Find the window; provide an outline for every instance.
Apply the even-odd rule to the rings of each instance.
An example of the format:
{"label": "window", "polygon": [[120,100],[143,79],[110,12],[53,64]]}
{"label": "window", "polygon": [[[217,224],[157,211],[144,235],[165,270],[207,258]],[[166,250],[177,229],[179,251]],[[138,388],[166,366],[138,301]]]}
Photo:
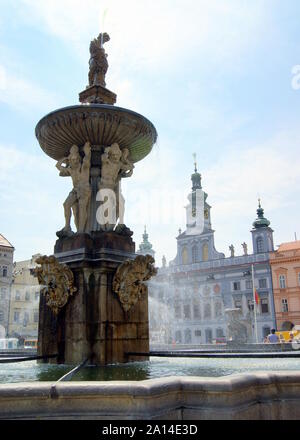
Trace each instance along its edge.
{"label": "window", "polygon": [[19,323],[20,316],[20,312],[18,311],[14,311],[14,321],[15,323]]}
{"label": "window", "polygon": [[270,327],[264,327],[263,330],[263,336],[264,338],[268,336],[271,332],[271,331]]}
{"label": "window", "polygon": [[182,343],[182,335],[180,330],[179,330],[175,332],[175,339],[176,343]]}
{"label": "window", "polygon": [[265,314],[269,313],[269,302],[267,298],[262,298],[261,301],[261,312],[263,313],[267,313]]}
{"label": "window", "polygon": [[175,305],[175,318],[176,318],[180,319],[181,317],[181,309],[180,305]]}
{"label": "window", "polygon": [[196,338],[197,337],[201,337],[201,330],[196,330],[195,333]]}
{"label": "window", "polygon": [[188,252],[186,247],[184,247],[182,251],[182,264],[188,264]]}
{"label": "window", "polygon": [[163,302],[164,300],[164,292],[162,289],[159,293],[158,297],[159,297],[160,302]]}
{"label": "window", "polygon": [[203,243],[202,252],[202,260],[204,261],[208,261],[208,245],[206,242],[204,245]]}
{"label": "window", "polygon": [[30,292],[26,291],[25,295],[25,299],[26,301],[30,301]]}
{"label": "window", "polygon": [[195,246],[193,246],[192,251],[192,262],[195,263],[198,261],[198,248],[195,244]]}
{"label": "window", "polygon": [[252,289],[253,283],[252,285],[252,280],[246,280],[246,289]]}
{"label": "window", "polygon": [[184,318],[187,319],[191,319],[191,309],[190,305],[184,305]]}
{"label": "window", "polygon": [[29,322],[29,314],[28,312],[24,312],[23,326],[26,327]]}
{"label": "window", "polygon": [[300,286],[300,271],[298,274],[298,283]]}
{"label": "window", "polygon": [[241,287],[240,282],[234,282],[233,285],[233,290],[236,291],[240,291],[241,289]]}
{"label": "window", "polygon": [[4,321],[4,311],[0,310],[0,322]]}
{"label": "window", "polygon": [[8,271],[8,267],[7,266],[3,266],[2,272],[2,276],[5,277],[7,277]]}
{"label": "window", "polygon": [[184,340],[185,344],[187,344],[191,343],[192,339],[191,331],[192,330],[189,329],[185,330],[184,335]]}
{"label": "window", "polygon": [[280,275],[279,277],[279,281],[280,289],[285,289],[286,287],[286,280],[285,275]]}
{"label": "window", "polygon": [[194,313],[194,318],[201,318],[200,310],[200,306],[198,305],[194,305],[193,309]]}
{"label": "window", "polygon": [[39,313],[40,312],[36,311],[34,313],[34,323],[37,323],[39,320]]}
{"label": "window", "polygon": [[21,296],[20,291],[17,290],[15,294],[15,300],[17,301],[21,300]]}
{"label": "window", "polygon": [[204,309],[204,318],[211,318],[211,305],[209,304],[205,304]]}
{"label": "window", "polygon": [[264,241],[262,237],[258,237],[256,241],[257,245],[257,252],[260,253],[265,252]]}
{"label": "window", "polygon": [[220,302],[216,302],[215,305],[215,316],[218,317],[222,316],[222,306]]}
{"label": "window", "polygon": [[282,312],[284,313],[288,312],[288,300],[286,299],[282,299]]}
{"label": "window", "polygon": [[35,293],[35,299],[36,301],[39,300],[40,293],[41,292],[37,291]]}
{"label": "window", "polygon": [[265,279],[259,279],[259,288],[267,288],[267,280]]}

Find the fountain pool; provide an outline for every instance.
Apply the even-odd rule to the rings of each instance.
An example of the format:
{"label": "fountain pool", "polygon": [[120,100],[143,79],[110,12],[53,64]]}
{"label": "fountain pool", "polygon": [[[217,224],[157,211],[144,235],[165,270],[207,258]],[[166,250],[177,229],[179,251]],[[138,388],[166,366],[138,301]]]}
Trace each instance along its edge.
{"label": "fountain pool", "polygon": [[[81,381],[139,381],[160,378],[166,378],[170,376],[199,377],[217,377],[228,376],[233,374],[248,373],[263,371],[267,372],[274,371],[279,372],[300,371],[300,359],[287,358],[273,359],[223,359],[204,358],[200,359],[180,358],[163,358],[151,357],[149,361],[143,362],[134,362],[127,364],[118,364],[102,367],[94,367],[88,366],[83,368],[74,375],[71,380],[72,382]],[[35,382],[56,381],[74,367],[70,365],[41,364],[34,361],[10,364],[0,364],[0,383],[4,384],[24,382]]]}

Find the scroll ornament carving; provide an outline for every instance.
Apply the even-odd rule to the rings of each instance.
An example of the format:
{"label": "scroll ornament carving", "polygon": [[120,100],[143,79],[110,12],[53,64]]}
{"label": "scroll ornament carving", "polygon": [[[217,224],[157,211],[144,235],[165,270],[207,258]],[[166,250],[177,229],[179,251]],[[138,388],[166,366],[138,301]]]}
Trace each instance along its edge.
{"label": "scroll ornament carving", "polygon": [[118,267],[113,280],[113,290],[118,296],[122,307],[126,314],[129,312],[131,308],[135,306],[142,296],[147,293],[148,289],[147,285],[143,283],[148,280],[153,276],[157,274],[157,270],[154,266],[154,258],[149,255],[144,256],[140,255],[133,260],[128,260]]}
{"label": "scroll ornament carving", "polygon": [[67,265],[59,263],[57,259],[53,256],[47,257],[48,256],[43,256],[36,259],[36,263],[42,265],[34,269],[34,274],[37,278],[39,283],[42,287],[41,292],[46,298],[46,303],[51,309],[56,316],[62,308],[66,305],[69,299],[78,289],[74,286],[74,275]]}

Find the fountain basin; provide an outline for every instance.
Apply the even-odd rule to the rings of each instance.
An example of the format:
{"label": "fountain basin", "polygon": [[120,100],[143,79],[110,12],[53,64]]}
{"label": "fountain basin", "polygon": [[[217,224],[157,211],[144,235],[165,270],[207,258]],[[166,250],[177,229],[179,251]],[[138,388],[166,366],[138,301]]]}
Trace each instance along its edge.
{"label": "fountain basin", "polygon": [[51,382],[35,383],[24,383],[0,385],[0,419],[68,419],[105,420],[109,421],[118,419],[127,420],[148,419],[177,420],[259,420],[300,420],[300,372],[283,373],[279,372],[258,372],[254,374],[246,374],[217,378],[181,377],[173,377],[136,382],[96,382],[56,383]]}
{"label": "fountain basin", "polygon": [[128,148],[130,152],[130,157],[133,162],[137,162],[141,160],[149,154],[157,139],[157,133],[153,124],[143,116],[135,112],[123,108],[110,105],[98,104],[83,104],[81,105],[71,106],[59,109],[50,113],[41,119],[38,123],[35,130],[36,135],[41,147],[46,154],[55,160],[59,160],[69,155],[70,147],[75,144],[79,146],[84,145],[87,140],[93,145],[109,146],[115,143],[119,144],[121,149]]}

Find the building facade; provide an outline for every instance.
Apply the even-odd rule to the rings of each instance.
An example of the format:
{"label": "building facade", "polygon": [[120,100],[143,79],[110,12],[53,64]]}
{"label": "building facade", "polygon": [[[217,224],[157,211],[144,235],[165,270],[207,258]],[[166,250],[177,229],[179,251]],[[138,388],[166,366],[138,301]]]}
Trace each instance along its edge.
{"label": "building facade", "polygon": [[[257,213],[257,219],[253,222],[252,235],[253,253],[249,254],[246,243],[241,244],[242,255],[235,255],[234,246],[230,246],[231,257],[227,257],[222,253],[218,252],[215,247],[211,218],[211,207],[207,201],[208,195],[202,189],[201,177],[196,168],[192,178],[192,190],[188,197],[189,202],[186,208],[187,220],[186,229],[183,233],[180,229],[177,239],[177,254],[175,258],[169,265],[161,268],[157,276],[150,284],[149,295],[154,302],[162,305],[159,309],[165,320],[163,326],[169,329],[163,342],[168,343],[172,342],[190,344],[210,343],[214,341],[224,341],[227,337],[227,328],[226,309],[240,308],[242,312],[241,321],[244,325],[248,342],[255,342],[253,290],[252,279],[252,266],[254,274],[254,285],[259,295],[260,300],[257,309],[257,319],[258,341],[261,342],[271,329],[276,326],[274,304],[272,290],[272,277],[269,259],[269,253],[274,250],[273,239],[273,231],[270,227],[270,223],[264,216],[264,212],[260,204]],[[162,310],[170,310],[169,315]],[[160,314],[155,313],[158,319]]]}
{"label": "building facade", "polygon": [[4,236],[0,234],[0,338],[5,338],[8,333],[9,317],[10,295],[10,290],[12,281],[13,263],[14,247]]}
{"label": "building facade", "polygon": [[37,338],[38,332],[39,310],[40,287],[37,279],[33,276],[32,272],[36,265],[35,261],[40,255],[38,254],[33,256],[30,260],[22,261],[14,263],[10,305],[9,324],[9,334],[11,337],[24,338]]}
{"label": "building facade", "polygon": [[296,325],[300,325],[300,241],[293,241],[295,242],[284,243],[279,246],[278,250],[270,254],[270,262],[272,270],[274,298],[277,324],[279,330],[286,331],[290,330]]}

